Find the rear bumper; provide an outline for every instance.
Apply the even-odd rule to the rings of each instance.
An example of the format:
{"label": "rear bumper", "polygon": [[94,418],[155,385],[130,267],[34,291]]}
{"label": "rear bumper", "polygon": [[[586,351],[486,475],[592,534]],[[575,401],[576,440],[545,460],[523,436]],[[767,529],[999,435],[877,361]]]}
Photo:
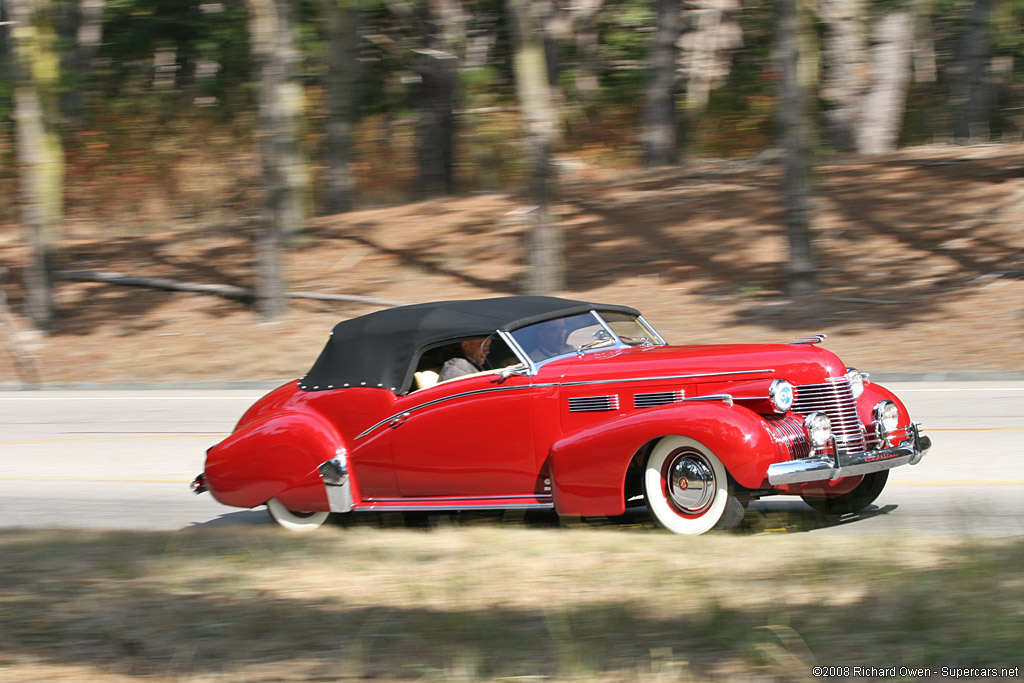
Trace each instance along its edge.
{"label": "rear bumper", "polygon": [[204,493],[208,491],[208,487],[205,473],[201,473],[193,479],[190,485],[190,490],[197,495]]}
{"label": "rear bumper", "polygon": [[770,485],[794,484],[815,481],[833,480],[845,477],[868,474],[904,465],[918,463],[931,446],[930,438],[921,434],[917,425],[911,425],[907,431],[907,440],[899,446],[849,453],[833,448],[835,455],[816,456],[769,465],[767,476]]}

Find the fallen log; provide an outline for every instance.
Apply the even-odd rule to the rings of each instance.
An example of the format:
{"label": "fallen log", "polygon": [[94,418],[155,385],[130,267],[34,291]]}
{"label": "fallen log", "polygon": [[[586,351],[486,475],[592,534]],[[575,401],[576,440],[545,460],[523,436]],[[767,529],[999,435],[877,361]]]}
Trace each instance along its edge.
{"label": "fallen log", "polygon": [[[230,285],[193,283],[185,282],[159,277],[130,275],[111,271],[79,270],[62,270],[55,273],[56,278],[63,281],[96,282],[161,290],[213,295],[250,304],[257,299],[254,291],[246,288]],[[284,294],[289,298],[356,303],[391,307],[404,305],[398,302],[354,295],[291,291]]]}

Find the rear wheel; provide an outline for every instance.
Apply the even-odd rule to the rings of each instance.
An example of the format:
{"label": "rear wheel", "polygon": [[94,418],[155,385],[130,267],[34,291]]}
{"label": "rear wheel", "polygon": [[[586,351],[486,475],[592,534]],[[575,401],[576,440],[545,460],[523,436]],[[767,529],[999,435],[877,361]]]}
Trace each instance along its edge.
{"label": "rear wheel", "polygon": [[644,493],[649,511],[659,524],[674,533],[686,535],[702,534],[713,529],[720,530],[733,528],[742,520],[744,513],[743,505],[731,493],[727,471],[722,463],[712,451],[695,440],[680,436],[668,436],[658,442],[648,458],[644,473]]}
{"label": "rear wheel", "polygon": [[266,502],[270,517],[284,528],[298,532],[310,532],[320,527],[326,520],[330,513],[326,511],[305,512],[288,510],[277,498],[273,498]]}
{"label": "rear wheel", "polygon": [[833,516],[858,512],[872,503],[881,493],[887,481],[889,470],[884,470],[864,475],[861,483],[848,493],[832,498],[803,497],[803,500],[820,514]]}

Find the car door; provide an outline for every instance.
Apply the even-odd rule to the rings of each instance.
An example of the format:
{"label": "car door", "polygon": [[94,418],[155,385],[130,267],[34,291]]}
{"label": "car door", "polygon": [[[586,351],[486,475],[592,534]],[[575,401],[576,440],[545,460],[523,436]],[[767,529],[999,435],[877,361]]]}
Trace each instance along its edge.
{"label": "car door", "polygon": [[529,495],[536,490],[540,461],[533,446],[530,414],[533,396],[531,378],[515,375],[502,379],[498,374],[491,373],[460,378],[408,395],[396,403],[397,416],[389,427],[392,455],[398,485],[403,497],[429,497],[444,496],[474,498],[484,496]]}

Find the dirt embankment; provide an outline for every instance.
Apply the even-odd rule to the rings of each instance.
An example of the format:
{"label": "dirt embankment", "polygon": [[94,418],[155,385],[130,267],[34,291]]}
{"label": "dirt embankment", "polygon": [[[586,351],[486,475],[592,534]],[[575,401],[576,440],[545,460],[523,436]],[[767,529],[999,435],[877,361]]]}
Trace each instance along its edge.
{"label": "dirt embankment", "polygon": [[[830,335],[826,345],[861,370],[895,372],[1024,371],[1024,146],[918,148],[887,157],[835,159],[819,166],[815,180],[815,251],[820,270],[820,293],[810,301],[790,301],[782,295],[786,247],[777,166],[738,162],[696,162],[679,169],[608,176],[597,171],[565,179],[556,213],[565,233],[569,275],[568,297],[635,305],[673,343],[784,341],[820,332]],[[337,320],[369,312],[377,307],[350,303],[295,300],[285,320],[266,325],[243,303],[205,295],[162,292],[97,283],[63,282],[55,290],[60,319],[53,335],[28,341],[46,383],[288,379],[305,373]],[[321,218],[285,258],[290,290],[358,295],[403,303],[516,294],[523,270],[523,236],[530,204],[520,196],[491,194],[430,201]],[[142,236],[109,237],[82,227],[62,244],[61,268],[106,270],[192,282],[253,286],[251,237],[243,231],[192,228]],[[27,253],[12,230],[0,240],[0,264],[14,271],[4,290],[16,311],[22,296],[16,284]],[[0,382],[18,382],[15,364],[0,354]]]}

